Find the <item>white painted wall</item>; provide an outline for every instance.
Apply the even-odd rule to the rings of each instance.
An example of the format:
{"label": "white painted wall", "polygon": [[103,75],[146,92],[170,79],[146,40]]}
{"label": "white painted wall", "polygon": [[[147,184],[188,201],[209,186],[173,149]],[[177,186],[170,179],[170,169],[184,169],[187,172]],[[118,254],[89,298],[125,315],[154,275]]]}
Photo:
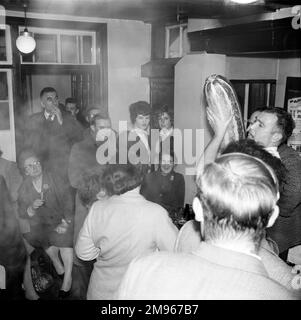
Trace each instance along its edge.
{"label": "white painted wall", "polygon": [[230,79],[276,79],[276,89],[275,106],[280,107],[284,107],[284,103],[286,83],[286,77],[301,77],[301,58],[283,58],[279,59],[271,58],[263,58],[227,57],[227,77]]}
{"label": "white painted wall", "polygon": [[[205,105],[203,99],[203,88],[206,78],[213,73],[225,74],[226,58],[224,55],[219,55],[203,53],[197,54],[190,54],[183,57],[175,66],[175,75],[174,124],[175,128],[179,128],[183,134],[185,129],[192,129],[192,135],[196,138],[196,129],[204,129],[201,141],[196,142],[196,139],[193,139],[192,146],[192,156],[202,151],[204,146],[209,142],[211,135],[205,112]],[[188,144],[186,140],[183,147],[183,162],[177,166],[177,170],[185,175],[185,203],[192,203],[196,190],[194,180],[194,176],[187,174],[187,169],[195,166],[186,162],[190,152],[187,148]],[[196,145],[201,149],[198,152]],[[175,149],[177,139],[175,137]]]}
{"label": "white painted wall", "polygon": [[277,59],[273,58],[262,58],[240,57],[227,57],[226,62],[226,77],[229,79],[238,79],[242,80],[253,79],[277,79]]}
{"label": "white painted wall", "polygon": [[149,80],[141,77],[141,66],[150,60],[151,50],[151,26],[142,22],[121,20],[115,20],[108,22],[108,108],[109,114],[112,120],[112,125],[114,129],[118,130],[118,120],[130,121],[129,112],[128,108],[130,104],[139,100],[144,100],[149,102],[150,93],[149,92]]}

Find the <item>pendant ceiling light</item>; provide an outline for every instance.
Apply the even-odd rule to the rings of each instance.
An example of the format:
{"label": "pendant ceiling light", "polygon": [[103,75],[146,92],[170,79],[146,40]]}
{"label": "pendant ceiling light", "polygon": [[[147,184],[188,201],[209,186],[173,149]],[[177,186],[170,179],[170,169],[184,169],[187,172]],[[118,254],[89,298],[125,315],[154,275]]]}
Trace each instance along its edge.
{"label": "pendant ceiling light", "polygon": [[23,33],[22,31],[16,41],[16,45],[19,51],[24,54],[28,54],[34,51],[34,50],[36,46],[36,42],[32,35],[32,33],[28,31],[27,26],[27,19],[26,12],[27,6],[28,5],[24,4],[25,23],[25,27]]}

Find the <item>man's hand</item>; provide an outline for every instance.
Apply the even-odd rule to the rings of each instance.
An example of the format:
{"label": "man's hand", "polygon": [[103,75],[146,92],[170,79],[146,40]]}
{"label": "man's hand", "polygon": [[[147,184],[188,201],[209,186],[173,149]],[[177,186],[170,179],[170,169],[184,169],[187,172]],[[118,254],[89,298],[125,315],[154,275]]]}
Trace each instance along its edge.
{"label": "man's hand", "polygon": [[233,117],[233,115],[231,112],[228,119],[224,120],[212,111],[211,109],[207,108],[207,116],[209,123],[213,130],[216,137],[223,138],[230,123]]}
{"label": "man's hand", "polygon": [[55,106],[53,109],[54,110],[53,113],[57,118],[58,121],[61,126],[63,123],[63,119],[62,114],[59,108]]}

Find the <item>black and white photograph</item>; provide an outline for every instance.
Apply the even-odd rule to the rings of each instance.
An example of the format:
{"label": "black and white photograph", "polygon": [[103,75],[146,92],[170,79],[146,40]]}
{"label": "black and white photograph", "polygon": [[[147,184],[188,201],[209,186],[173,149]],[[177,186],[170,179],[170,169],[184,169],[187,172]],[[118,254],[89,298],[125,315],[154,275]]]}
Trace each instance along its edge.
{"label": "black and white photograph", "polygon": [[0,301],[21,302],[33,309],[44,301],[59,301],[61,308],[74,301],[97,301],[92,317],[137,318],[164,316],[200,318],[202,311],[201,300],[301,300],[301,127],[299,115],[301,108],[301,0],[0,0]]}

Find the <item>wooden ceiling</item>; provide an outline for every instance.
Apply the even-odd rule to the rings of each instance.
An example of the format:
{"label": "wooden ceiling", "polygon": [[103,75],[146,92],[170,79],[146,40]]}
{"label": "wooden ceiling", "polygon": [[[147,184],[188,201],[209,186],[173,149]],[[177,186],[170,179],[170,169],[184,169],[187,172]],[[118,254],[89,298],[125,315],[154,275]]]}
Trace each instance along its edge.
{"label": "wooden ceiling", "polygon": [[0,4],[4,6],[6,10],[23,11],[23,7],[24,1],[28,4],[28,11],[37,13],[58,14],[56,13],[77,16],[138,20],[147,22],[162,21],[170,21],[189,18],[235,18],[250,15],[274,11],[280,8],[289,7],[294,5],[301,4],[301,0],[258,0],[256,3],[248,5],[239,5],[231,3],[230,0],[130,0],[1,0]]}

